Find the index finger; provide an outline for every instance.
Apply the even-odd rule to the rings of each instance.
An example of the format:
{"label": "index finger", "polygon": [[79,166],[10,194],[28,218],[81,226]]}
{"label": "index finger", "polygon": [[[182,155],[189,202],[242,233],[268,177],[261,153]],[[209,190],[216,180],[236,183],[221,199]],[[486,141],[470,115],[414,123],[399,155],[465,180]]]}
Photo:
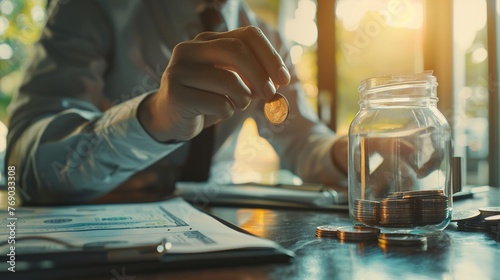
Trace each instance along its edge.
{"label": "index finger", "polygon": [[253,26],[246,26],[248,27],[241,28],[226,32],[220,33],[204,33],[212,38],[209,39],[216,39],[232,37],[242,40],[252,51],[273,82],[277,85],[287,85],[290,81],[291,77],[288,70],[281,57],[267,38],[260,28]]}

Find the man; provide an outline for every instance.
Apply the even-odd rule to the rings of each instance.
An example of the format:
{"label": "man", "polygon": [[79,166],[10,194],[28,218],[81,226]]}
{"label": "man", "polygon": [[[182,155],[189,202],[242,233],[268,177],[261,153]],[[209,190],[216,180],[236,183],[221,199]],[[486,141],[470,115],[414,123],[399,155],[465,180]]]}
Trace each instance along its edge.
{"label": "man", "polygon": [[[41,204],[136,200],[169,194],[177,180],[206,180],[202,165],[209,164],[210,156],[238,131],[247,116],[255,119],[261,135],[270,142],[280,156],[282,168],[290,170],[309,182],[336,183],[345,178],[347,155],[346,140],[335,141],[339,138],[321,122],[306,102],[287,52],[278,34],[261,23],[237,0],[215,1],[108,0],[82,1],[52,2],[49,18],[18,94],[12,102],[8,141],[7,164],[15,166],[19,172],[18,182],[22,196],[30,204]],[[290,103],[290,119],[279,127],[266,122],[263,113],[264,102],[272,98],[278,88]],[[212,26],[217,20],[213,7],[220,11],[219,24]]]}

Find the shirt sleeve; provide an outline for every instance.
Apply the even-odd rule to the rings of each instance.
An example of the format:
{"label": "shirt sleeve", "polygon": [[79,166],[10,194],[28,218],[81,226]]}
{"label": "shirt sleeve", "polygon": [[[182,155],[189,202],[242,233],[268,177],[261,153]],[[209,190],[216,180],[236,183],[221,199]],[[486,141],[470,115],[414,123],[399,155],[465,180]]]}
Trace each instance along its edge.
{"label": "shirt sleeve", "polygon": [[[84,202],[99,197],[111,190],[136,172],[152,164],[181,145],[158,143],[143,129],[136,116],[138,106],[146,95],[139,96],[111,107],[103,94],[104,86],[103,77],[107,67],[107,57],[112,45],[110,28],[103,11],[93,1],[70,1],[58,7],[50,18],[40,40],[34,48],[34,57],[27,70],[23,84],[10,106],[11,114],[9,129],[6,165],[15,166],[19,172],[18,183],[23,199],[36,204]],[[83,12],[94,15],[90,18],[74,16]]]}

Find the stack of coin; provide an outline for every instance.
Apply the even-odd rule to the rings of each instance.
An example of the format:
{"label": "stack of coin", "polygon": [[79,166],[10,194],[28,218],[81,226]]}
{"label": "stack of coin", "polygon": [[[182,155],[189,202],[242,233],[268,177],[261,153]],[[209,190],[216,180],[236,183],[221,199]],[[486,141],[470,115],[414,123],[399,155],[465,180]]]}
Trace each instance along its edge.
{"label": "stack of coin", "polygon": [[416,223],[420,225],[439,224],[448,217],[449,213],[448,208],[448,198],[444,194],[443,190],[423,190],[419,191],[415,191],[403,192],[403,198],[413,200],[415,204],[415,215]]}
{"label": "stack of coin", "polygon": [[444,194],[443,190],[420,190],[416,191],[411,191],[395,192],[391,192],[387,197],[387,198],[391,199],[401,199],[422,198],[426,198],[438,196],[444,196]]}
{"label": "stack of coin", "polygon": [[425,198],[440,197],[444,196],[444,194],[443,190],[420,190],[418,191],[411,191],[403,192],[403,198]]}
{"label": "stack of coin", "polygon": [[447,218],[448,214],[448,199],[443,194],[442,196],[430,197],[415,198],[415,210],[417,223],[420,225],[438,224]]}
{"label": "stack of coin", "polygon": [[483,217],[487,217],[491,216],[500,215],[500,207],[482,207],[478,209]]}
{"label": "stack of coin", "polygon": [[500,215],[492,215],[494,216],[489,216],[484,218],[485,224],[486,222],[489,226],[490,224],[490,231],[494,238],[498,241],[500,241]]}
{"label": "stack of coin", "polygon": [[380,202],[380,217],[379,221],[380,225],[388,226],[393,227],[407,227],[411,226],[415,224],[415,204],[413,200],[409,199],[385,199]]}
{"label": "stack of coin", "polygon": [[479,217],[472,219],[461,221],[457,223],[457,227],[459,230],[473,232],[485,232],[489,230],[490,226],[486,224],[483,217],[479,216]]}
{"label": "stack of coin", "polygon": [[[389,194],[385,201],[380,202],[388,205],[385,210],[387,212],[393,216],[399,215],[400,217],[393,218],[384,222],[381,215],[381,224],[385,224],[389,226],[411,226],[437,224],[446,219],[449,214],[448,207],[448,199],[442,190],[422,190],[418,191],[394,192]],[[403,209],[392,209],[393,204],[398,205],[395,201],[399,201],[398,203],[403,205],[405,200],[410,207],[405,213]],[[383,210],[381,205],[381,214]]]}
{"label": "stack of coin", "polygon": [[483,217],[485,223],[489,226],[489,230],[493,236],[497,241],[500,241],[500,233],[499,229],[500,225],[500,220],[495,216],[500,215],[500,207],[482,207],[478,209],[481,213],[481,217]]}
{"label": "stack of coin", "polygon": [[325,225],[321,226],[318,226],[316,229],[316,236],[319,237],[335,237],[336,239],[337,235],[338,227],[330,225]]}
{"label": "stack of coin", "polygon": [[379,201],[366,200],[362,199],[358,199],[354,201],[353,211],[353,215],[356,220],[366,225],[377,225],[379,221]]}
{"label": "stack of coin", "polygon": [[342,241],[356,241],[360,242],[365,241],[373,241],[377,240],[380,230],[376,228],[360,226],[347,226],[345,227],[339,227],[337,230],[337,237]]}
{"label": "stack of coin", "polygon": [[385,227],[407,227],[422,226],[442,223],[450,214],[448,205],[449,201],[442,190],[422,190],[419,191],[392,192],[384,199],[379,202],[370,200],[360,199],[355,200],[352,210],[352,214],[354,219],[366,225],[374,226],[377,225]]}
{"label": "stack of coin", "polygon": [[492,237],[498,241],[500,241],[500,207],[483,207],[476,210],[467,210],[455,211],[453,215],[452,221],[457,221],[457,230],[468,231],[483,232],[487,232],[491,233]]}

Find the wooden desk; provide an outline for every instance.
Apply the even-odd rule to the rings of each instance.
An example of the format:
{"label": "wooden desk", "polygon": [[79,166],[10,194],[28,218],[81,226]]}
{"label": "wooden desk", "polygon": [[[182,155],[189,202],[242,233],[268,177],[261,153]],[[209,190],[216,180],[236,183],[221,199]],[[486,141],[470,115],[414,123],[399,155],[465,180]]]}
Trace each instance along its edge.
{"label": "wooden desk", "polygon": [[[143,279],[215,279],[219,280],[252,279],[418,279],[500,279],[500,244],[485,233],[481,232],[464,232],[456,230],[456,223],[452,223],[443,233],[430,239],[427,251],[396,248],[392,250],[383,250],[377,244],[343,243],[336,239],[316,238],[315,233],[316,227],[324,224],[351,225],[347,212],[331,212],[292,210],[280,210],[214,207],[210,211],[258,236],[273,240],[296,253],[296,258],[288,264],[275,264],[256,266],[204,269],[192,271],[165,272],[146,275],[134,275],[136,280]],[[476,209],[483,206],[500,206],[500,190],[494,189],[487,193],[477,194],[474,198],[456,202],[453,208],[462,210],[469,209]]]}
{"label": "wooden desk", "polygon": [[[295,253],[296,257],[289,263],[219,268],[198,269],[189,271],[185,270],[172,272],[154,272],[146,274],[128,274],[125,266],[122,271],[110,271],[109,275],[102,275],[91,279],[142,280],[171,279],[194,279],[198,280],[209,279],[225,280],[278,279],[447,279],[471,279],[475,280],[492,279],[500,279],[500,244],[485,233],[481,232],[462,232],[456,230],[456,224],[452,223],[443,233],[431,238],[427,250],[419,250],[399,248],[384,250],[375,243],[341,243],[338,239],[320,238],[315,237],[316,226],[327,224],[342,225],[351,225],[347,212],[294,210],[288,209],[255,209],[231,207],[211,207],[210,212],[233,223],[258,236],[273,240]],[[500,206],[500,190],[494,188],[488,193],[478,194],[473,198],[454,203],[454,209],[476,209],[483,206]]]}

